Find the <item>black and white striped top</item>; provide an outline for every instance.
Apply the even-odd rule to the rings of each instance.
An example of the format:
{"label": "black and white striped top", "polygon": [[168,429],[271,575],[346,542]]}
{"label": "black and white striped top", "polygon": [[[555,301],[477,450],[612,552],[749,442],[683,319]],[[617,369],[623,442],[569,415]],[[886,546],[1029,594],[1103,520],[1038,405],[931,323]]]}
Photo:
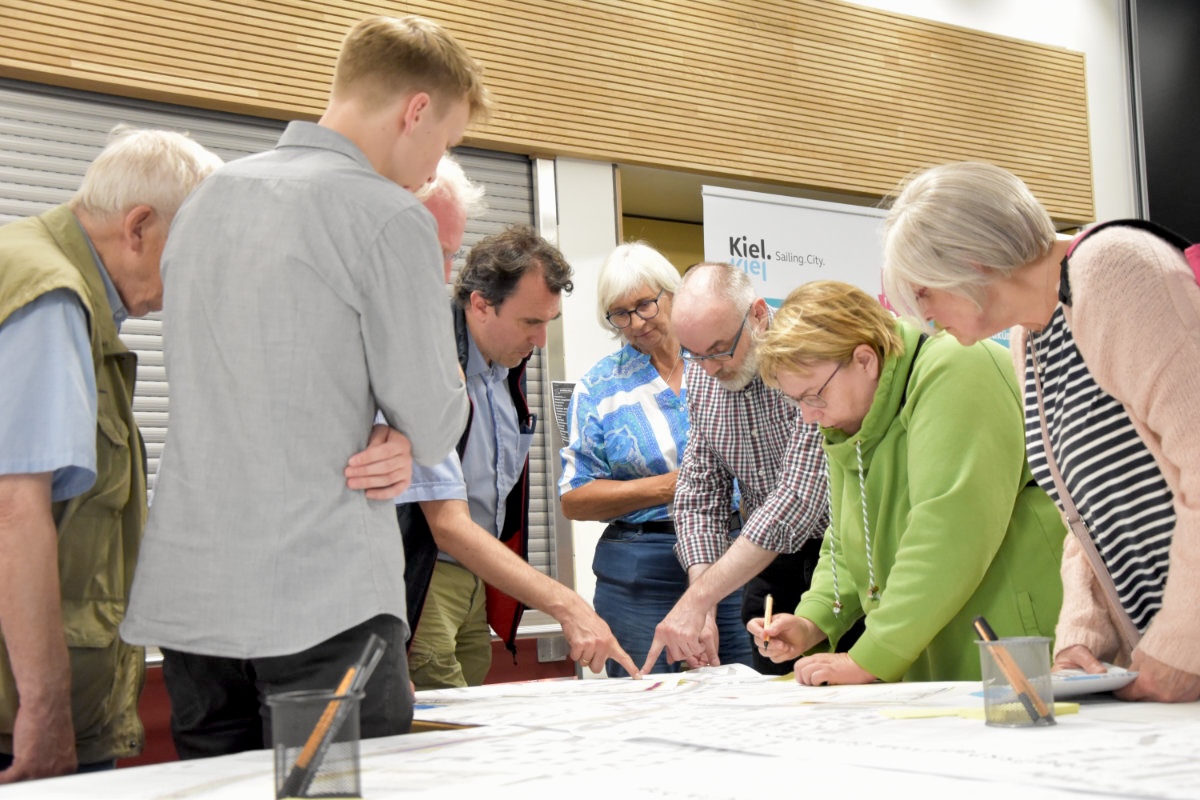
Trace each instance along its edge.
{"label": "black and white striped top", "polygon": [[1121,404],[1096,384],[1077,349],[1060,304],[1047,327],[1039,334],[1030,333],[1025,363],[1025,434],[1029,465],[1040,486],[1058,503],[1059,498],[1045,458],[1033,373],[1035,362],[1041,366],[1048,428],[1053,452],[1068,491],[1114,580],[1121,602],[1138,629],[1144,632],[1161,606],[1168,572],[1168,553],[1175,521],[1171,491],[1150,451],[1146,448]]}

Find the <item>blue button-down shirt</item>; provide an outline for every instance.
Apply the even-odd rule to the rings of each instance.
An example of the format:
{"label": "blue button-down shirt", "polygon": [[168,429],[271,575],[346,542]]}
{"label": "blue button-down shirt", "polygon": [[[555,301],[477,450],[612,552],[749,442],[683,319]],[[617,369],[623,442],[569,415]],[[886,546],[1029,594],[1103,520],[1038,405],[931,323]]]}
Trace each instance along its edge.
{"label": "blue button-down shirt", "polygon": [[[0,474],[52,473],[52,501],[68,500],[90,489],[96,478],[96,445],[97,405],[95,378],[85,310],[79,301],[68,289],[47,292],[13,313],[0,326],[0,374],[6,377],[0,385]],[[92,254],[103,280],[110,308],[118,328],[127,317],[126,309],[93,247]]]}
{"label": "blue button-down shirt", "polygon": [[[468,360],[465,372],[467,391],[474,408],[468,441],[462,461],[454,451],[437,466],[425,467],[414,464],[412,481],[409,488],[395,501],[399,504],[435,500],[466,500],[472,521],[498,537],[505,521],[505,500],[519,479],[531,446],[533,432],[522,433],[519,428],[516,411],[506,382],[509,370],[501,365],[487,363],[468,332]],[[452,560],[447,554],[439,554],[443,560]]]}

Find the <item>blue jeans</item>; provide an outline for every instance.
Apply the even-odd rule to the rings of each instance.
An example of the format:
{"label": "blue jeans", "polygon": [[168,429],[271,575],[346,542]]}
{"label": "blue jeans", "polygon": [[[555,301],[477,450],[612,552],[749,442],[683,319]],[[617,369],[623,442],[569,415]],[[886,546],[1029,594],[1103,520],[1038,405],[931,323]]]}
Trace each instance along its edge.
{"label": "blue jeans", "polygon": [[[596,585],[593,607],[609,626],[621,645],[639,667],[644,662],[651,646],[656,625],[669,613],[688,587],[687,577],[674,553],[675,535],[670,533],[642,532],[622,530],[610,525],[597,545],[593,563]],[[720,639],[719,656],[722,664],[751,664],[751,640],[741,620],[741,591],[737,590],[719,604],[716,613]],[[683,663],[667,664],[665,651],[655,663],[652,672],[675,672],[682,669]],[[606,666],[609,677],[625,677],[627,672],[610,660]]]}

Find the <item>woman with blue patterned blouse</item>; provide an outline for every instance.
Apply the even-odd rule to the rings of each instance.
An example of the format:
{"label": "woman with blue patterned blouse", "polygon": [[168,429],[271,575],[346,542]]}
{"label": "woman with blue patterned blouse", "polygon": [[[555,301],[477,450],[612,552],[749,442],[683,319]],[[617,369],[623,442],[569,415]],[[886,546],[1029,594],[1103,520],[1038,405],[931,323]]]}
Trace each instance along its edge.
{"label": "woman with blue patterned blouse", "polygon": [[[668,613],[687,588],[687,576],[674,554],[675,534],[670,514],[678,469],[688,437],[688,421],[679,343],[670,330],[671,300],[681,278],[673,266],[657,251],[641,243],[620,245],[603,263],[598,282],[598,310],[601,323],[626,341],[618,351],[600,360],[577,383],[571,400],[569,442],[562,450],[563,472],[559,487],[562,511],[570,519],[608,521],[592,562],[596,579],[594,606],[635,661],[648,655],[656,624]],[[740,623],[740,591],[725,599],[718,608],[722,663],[750,663],[749,640]],[[663,656],[656,662],[653,672],[674,671]],[[609,677],[625,676],[625,671],[610,661]]]}

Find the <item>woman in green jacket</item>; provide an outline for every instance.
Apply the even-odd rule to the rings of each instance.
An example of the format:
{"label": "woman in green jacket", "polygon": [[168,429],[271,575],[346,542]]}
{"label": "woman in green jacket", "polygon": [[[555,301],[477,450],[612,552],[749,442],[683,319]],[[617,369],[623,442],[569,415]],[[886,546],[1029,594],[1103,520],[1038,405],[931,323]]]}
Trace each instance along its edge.
{"label": "woman in green jacket", "polygon": [[865,633],[847,653],[819,652],[799,659],[795,664],[796,681],[805,684],[855,684],[875,681],[980,679],[980,663],[971,620],[983,614],[1000,636],[1052,635],[1061,603],[1060,563],[1066,527],[1046,494],[1033,483],[1025,456],[1021,401],[1008,353],[992,341],[964,347],[943,335],[928,336],[896,318],[865,292],[841,282],[823,281],[803,285],[788,296],[758,348],[762,378],[798,403],[806,420],[821,425],[828,462],[832,521],[812,585],[793,614],[777,614],[765,631],[760,618],[747,626],[761,652],[776,662],[795,659],[825,642],[834,643],[858,619],[865,616]]}

